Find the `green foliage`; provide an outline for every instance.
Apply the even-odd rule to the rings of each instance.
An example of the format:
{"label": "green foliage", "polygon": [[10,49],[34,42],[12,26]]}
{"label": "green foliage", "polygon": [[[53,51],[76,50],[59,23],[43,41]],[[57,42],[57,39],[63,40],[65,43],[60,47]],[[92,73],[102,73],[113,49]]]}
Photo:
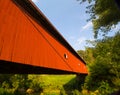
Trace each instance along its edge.
{"label": "green foliage", "polygon": [[[88,64],[89,69],[89,73],[87,77],[86,78],[84,85],[84,87],[82,88],[92,91],[98,90],[100,93],[104,93],[100,95],[106,95],[110,93],[115,90],[120,88],[120,56],[119,58],[120,53],[120,49],[118,49],[120,45],[120,34],[119,32],[113,37],[108,37],[101,40],[98,40],[96,45],[91,53],[93,54],[94,59],[93,64]],[[88,56],[90,56],[89,54]]]}
{"label": "green foliage", "polygon": [[86,83],[85,84],[86,88],[93,91],[97,89],[95,88],[97,88],[101,85],[101,81],[108,81],[111,85],[111,79],[113,75],[109,73],[110,68],[107,66],[109,65],[98,63],[93,65],[90,67],[90,73],[86,78],[86,82],[85,80]]}
{"label": "green foliage", "polygon": [[35,92],[43,92],[44,86],[44,84],[41,76],[39,75],[28,75],[28,80],[32,83],[29,84],[29,88],[33,89]]}
{"label": "green foliage", "polygon": [[80,92],[78,90],[74,90],[73,92],[72,90],[72,95],[80,95]]}
{"label": "green foliage", "polygon": [[63,89],[65,88],[61,88],[60,93],[60,95],[67,95],[65,90]]}
{"label": "green foliage", "polygon": [[112,93],[114,91],[112,87],[110,87],[109,83],[102,81],[98,89],[99,93],[101,93],[101,95],[108,95]]}
{"label": "green foliage", "polygon": [[0,88],[0,95],[14,95],[14,89],[8,89]]}
{"label": "green foliage", "polygon": [[96,38],[98,34],[98,32],[105,33],[109,32],[112,28],[112,26],[113,26],[117,25],[120,20],[120,12],[119,7],[118,9],[116,2],[115,4],[115,0],[78,0],[82,2],[88,1],[89,3],[88,8],[87,6],[87,10],[86,12],[90,14],[90,19],[88,20],[92,20],[93,24],[94,31],[95,35]]}
{"label": "green foliage", "polygon": [[20,88],[24,87],[27,88],[26,84],[27,80],[27,75],[23,74],[25,75],[18,74],[16,74],[10,78],[10,80],[12,83],[12,87],[17,89]]}
{"label": "green foliage", "polygon": [[78,55],[81,56],[82,60],[83,58],[84,60],[87,64],[92,64],[94,61],[93,53],[92,53],[94,49],[95,48],[87,47],[85,51],[81,50],[77,51]]}

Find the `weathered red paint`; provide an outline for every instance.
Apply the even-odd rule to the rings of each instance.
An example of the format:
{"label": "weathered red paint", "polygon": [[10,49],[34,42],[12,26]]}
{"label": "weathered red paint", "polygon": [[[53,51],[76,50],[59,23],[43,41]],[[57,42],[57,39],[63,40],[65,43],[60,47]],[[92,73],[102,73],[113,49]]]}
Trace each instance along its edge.
{"label": "weathered red paint", "polygon": [[0,0],[0,7],[1,5],[0,12],[0,60],[2,60],[20,63],[22,64],[26,64],[30,65],[43,67],[56,69],[60,70],[71,71],[73,72],[87,74],[87,70],[85,65],[81,60],[76,57],[64,46],[52,36],[48,33],[48,30],[47,30],[39,24],[30,16],[23,10],[19,7],[11,0]]}

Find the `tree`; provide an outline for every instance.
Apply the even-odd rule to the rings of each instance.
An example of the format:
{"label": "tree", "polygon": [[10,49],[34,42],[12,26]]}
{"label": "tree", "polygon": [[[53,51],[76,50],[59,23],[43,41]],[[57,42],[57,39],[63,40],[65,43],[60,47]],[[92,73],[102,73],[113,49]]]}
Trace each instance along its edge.
{"label": "tree", "polygon": [[88,64],[89,70],[89,74],[86,79],[85,87],[90,90],[94,90],[100,88],[98,87],[102,87],[101,84],[102,83],[109,84],[110,87],[116,88],[120,88],[120,56],[119,58],[120,52],[119,48],[120,44],[120,33],[118,32],[114,37],[110,37],[102,39],[103,40],[98,40],[97,44],[96,45],[93,50],[93,56],[95,59],[93,64]]}
{"label": "tree", "polygon": [[87,64],[92,64],[94,61],[93,52],[94,48],[90,47],[86,47],[86,48],[85,52],[84,50],[79,50],[77,51],[78,55],[82,57],[83,61],[84,59]]}
{"label": "tree", "polygon": [[120,32],[118,32],[114,38],[113,40],[114,42],[112,46],[113,47],[112,50],[111,55],[112,53],[111,57],[112,65],[113,69],[110,71],[116,75],[116,77],[113,82],[114,82],[115,85],[119,87],[120,87]]}
{"label": "tree", "polygon": [[115,1],[116,0],[78,0],[82,2],[88,1],[89,3],[89,7],[88,5],[87,10],[86,12],[90,14],[90,19],[88,20],[92,20],[94,32],[95,35],[93,35],[97,38],[99,32],[103,32],[103,34],[107,33],[108,32],[114,27],[111,26],[116,26],[120,20],[120,11]]}

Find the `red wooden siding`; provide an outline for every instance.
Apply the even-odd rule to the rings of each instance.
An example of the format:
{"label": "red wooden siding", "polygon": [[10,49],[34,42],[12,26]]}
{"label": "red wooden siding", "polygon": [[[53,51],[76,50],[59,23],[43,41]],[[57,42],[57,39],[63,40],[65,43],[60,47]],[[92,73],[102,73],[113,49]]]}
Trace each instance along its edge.
{"label": "red wooden siding", "polygon": [[[42,67],[55,69],[67,71],[71,71],[73,72],[87,74],[87,70],[85,64],[81,60],[76,57],[63,45],[51,35],[50,35],[48,30],[45,29],[42,25],[37,23],[30,15],[23,10],[21,6],[18,7],[13,1],[14,0],[0,0],[0,44],[0,60],[2,60],[14,62],[36,66]],[[65,54],[66,54],[68,58],[65,58]]]}

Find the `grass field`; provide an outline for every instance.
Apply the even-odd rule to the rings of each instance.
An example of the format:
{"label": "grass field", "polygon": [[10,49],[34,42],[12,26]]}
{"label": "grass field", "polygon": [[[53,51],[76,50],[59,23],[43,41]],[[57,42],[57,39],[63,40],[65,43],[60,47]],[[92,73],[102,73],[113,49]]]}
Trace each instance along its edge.
{"label": "grass field", "polygon": [[43,89],[44,87],[43,92],[44,94],[42,95],[59,95],[61,90],[64,89],[64,85],[68,84],[67,87],[68,85],[68,89],[73,88],[71,87],[75,82],[75,80],[74,80],[76,76],[77,75],[38,75],[40,78],[40,82],[42,78]]}

